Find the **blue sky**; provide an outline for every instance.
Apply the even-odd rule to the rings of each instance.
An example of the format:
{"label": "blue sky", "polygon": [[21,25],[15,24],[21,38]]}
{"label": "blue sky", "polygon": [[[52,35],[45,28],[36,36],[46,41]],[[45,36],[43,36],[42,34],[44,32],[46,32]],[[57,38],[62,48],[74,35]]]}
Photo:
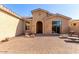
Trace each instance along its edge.
{"label": "blue sky", "polygon": [[74,19],[79,19],[79,4],[5,4],[4,6],[10,9],[17,14],[21,16],[31,16],[32,15],[31,12],[33,9],[41,8],[47,10],[52,13],[59,13],[63,15],[68,16]]}

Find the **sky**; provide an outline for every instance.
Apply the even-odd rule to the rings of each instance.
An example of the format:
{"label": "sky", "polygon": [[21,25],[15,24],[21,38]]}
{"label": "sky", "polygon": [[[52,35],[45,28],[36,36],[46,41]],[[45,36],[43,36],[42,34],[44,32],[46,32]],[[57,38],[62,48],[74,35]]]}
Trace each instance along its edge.
{"label": "sky", "polygon": [[31,11],[35,9],[40,8],[44,9],[52,13],[58,13],[72,18],[73,19],[79,19],[79,4],[5,4],[4,6],[10,9],[18,15],[23,16],[32,16],[32,15]]}

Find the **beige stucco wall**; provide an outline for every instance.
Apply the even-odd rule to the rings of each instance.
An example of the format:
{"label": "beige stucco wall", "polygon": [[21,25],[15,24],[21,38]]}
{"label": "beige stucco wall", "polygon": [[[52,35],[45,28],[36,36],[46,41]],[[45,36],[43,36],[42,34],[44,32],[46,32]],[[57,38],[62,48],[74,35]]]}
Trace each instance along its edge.
{"label": "beige stucco wall", "polygon": [[[70,30],[75,32],[78,33],[79,33],[79,20],[72,20],[69,22]],[[74,22],[76,25],[74,27]]]}
{"label": "beige stucco wall", "polygon": [[15,17],[1,10],[0,11],[0,40],[5,38],[8,37],[14,37],[14,36],[22,34],[24,31],[24,22],[18,18]]}
{"label": "beige stucco wall", "polygon": [[52,21],[61,21],[61,25],[60,30],[61,33],[68,33],[69,31],[69,19],[63,18],[64,17],[55,16],[51,16],[51,18],[50,16],[46,22],[48,22],[46,24],[46,28],[47,28],[45,32],[53,34],[52,33]]}
{"label": "beige stucco wall", "polygon": [[59,16],[56,16],[52,17],[50,20],[49,18],[50,22],[50,26],[52,23],[52,21],[60,21],[61,23],[60,32],[63,33],[68,33],[69,31],[69,19],[64,18]]}
{"label": "beige stucco wall", "polygon": [[[31,22],[31,29],[32,33],[36,33],[36,24],[39,20],[40,21],[43,23],[43,33],[45,33],[45,27],[44,29],[45,25],[45,21],[47,14],[45,12],[41,11],[37,11],[32,13],[33,17],[32,21]],[[39,15],[40,12],[41,15]]]}
{"label": "beige stucco wall", "polygon": [[[36,11],[32,13],[33,17],[31,24],[31,29],[32,33],[36,33],[36,24],[39,20],[40,21],[43,23],[43,34],[52,34],[52,21],[61,21],[62,22],[61,27],[61,33],[68,33],[69,31],[69,19],[59,16],[54,16],[56,15],[52,16],[54,15],[48,17],[48,14],[46,12],[40,11]],[[40,16],[40,14],[41,14],[41,15]]]}

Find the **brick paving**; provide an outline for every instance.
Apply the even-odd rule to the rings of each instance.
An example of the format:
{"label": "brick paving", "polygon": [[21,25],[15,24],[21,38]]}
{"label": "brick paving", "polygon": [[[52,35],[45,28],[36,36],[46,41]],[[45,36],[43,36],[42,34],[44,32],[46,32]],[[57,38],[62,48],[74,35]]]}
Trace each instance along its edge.
{"label": "brick paving", "polygon": [[77,43],[68,43],[64,41],[66,39],[61,39],[56,36],[37,36],[33,38],[31,38],[33,37],[29,38],[22,36],[18,36],[20,37],[10,38],[12,39],[7,42],[0,43],[0,53],[18,53],[22,54],[26,53],[31,54],[51,54],[56,53],[54,54],[59,54],[66,53],[64,54],[68,53],[66,54],[71,53],[79,53],[79,44]]}

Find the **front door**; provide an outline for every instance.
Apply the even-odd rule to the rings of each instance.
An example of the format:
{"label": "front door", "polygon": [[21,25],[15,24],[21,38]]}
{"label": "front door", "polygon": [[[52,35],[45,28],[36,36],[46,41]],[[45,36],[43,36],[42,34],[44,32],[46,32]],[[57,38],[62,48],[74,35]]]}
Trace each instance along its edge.
{"label": "front door", "polygon": [[41,34],[43,29],[43,26],[41,21],[39,21],[38,23],[37,21],[36,28],[36,33]]}

